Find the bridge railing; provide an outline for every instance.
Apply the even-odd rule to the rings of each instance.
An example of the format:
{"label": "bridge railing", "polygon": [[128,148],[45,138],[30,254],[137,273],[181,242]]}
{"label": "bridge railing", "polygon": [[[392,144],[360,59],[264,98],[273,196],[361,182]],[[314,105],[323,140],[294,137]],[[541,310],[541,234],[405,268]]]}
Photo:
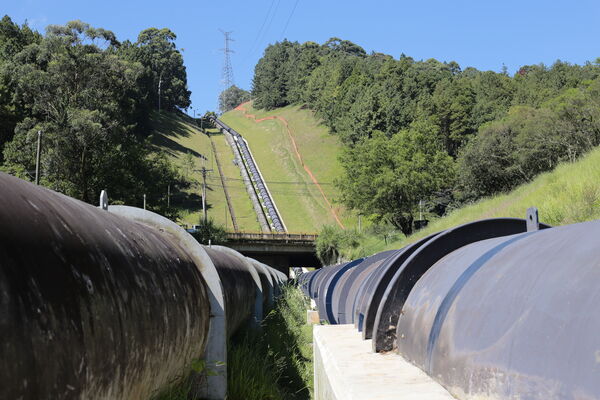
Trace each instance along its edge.
{"label": "bridge railing", "polygon": [[227,233],[227,239],[233,241],[242,241],[246,240],[251,241],[266,241],[289,242],[315,242],[318,236],[317,234],[310,234],[298,233],[294,234],[290,233],[257,233],[235,232]]}

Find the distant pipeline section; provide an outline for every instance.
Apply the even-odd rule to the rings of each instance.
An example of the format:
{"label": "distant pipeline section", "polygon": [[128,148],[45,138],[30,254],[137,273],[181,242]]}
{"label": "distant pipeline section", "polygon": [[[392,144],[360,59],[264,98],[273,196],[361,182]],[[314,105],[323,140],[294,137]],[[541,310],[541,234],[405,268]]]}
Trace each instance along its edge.
{"label": "distant pipeline section", "polygon": [[285,226],[265,183],[251,154],[247,142],[239,133],[217,118],[212,117],[211,120],[219,129],[229,132],[233,136],[234,140],[240,151],[243,160],[244,166],[247,170],[253,182],[253,184],[259,198],[263,204],[273,229],[278,232],[286,232]]}
{"label": "distant pipeline section", "polygon": [[203,360],[204,370],[194,378],[194,392],[200,398],[221,399],[226,397],[226,340],[238,329],[248,323],[257,325],[288,277],[274,269],[221,246],[204,247],[174,223],[156,214],[133,207],[111,206],[103,210],[5,174],[0,174],[0,399],[146,399],[189,372],[194,362]]}
{"label": "distant pipeline section", "polygon": [[572,399],[579,398],[600,399],[600,380],[598,376],[600,361],[600,314],[597,309],[600,302],[600,220],[553,228],[537,222],[537,210],[529,209],[526,220],[508,218],[481,220],[436,233],[403,248],[301,274],[297,280],[305,294],[316,301],[320,318],[330,324],[354,324],[364,339],[372,339],[373,352],[396,351],[438,381],[459,399]]}

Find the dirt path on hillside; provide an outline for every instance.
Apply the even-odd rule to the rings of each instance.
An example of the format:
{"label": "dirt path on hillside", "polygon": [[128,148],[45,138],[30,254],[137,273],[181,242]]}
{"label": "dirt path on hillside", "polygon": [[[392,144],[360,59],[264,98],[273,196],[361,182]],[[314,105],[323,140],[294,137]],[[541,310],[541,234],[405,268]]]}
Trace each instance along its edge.
{"label": "dirt path on hillside", "polygon": [[279,120],[284,126],[290,139],[296,155],[300,163],[319,191],[329,208],[331,213],[339,226],[343,229],[345,229],[345,227],[341,221],[331,203],[325,194],[321,186],[309,167],[305,164],[297,146],[294,136],[288,122],[284,117],[278,116],[271,116],[257,119],[255,115],[249,114],[245,106],[247,102],[235,107],[235,110],[242,111],[244,116],[252,120],[256,123],[259,123],[268,120]]}

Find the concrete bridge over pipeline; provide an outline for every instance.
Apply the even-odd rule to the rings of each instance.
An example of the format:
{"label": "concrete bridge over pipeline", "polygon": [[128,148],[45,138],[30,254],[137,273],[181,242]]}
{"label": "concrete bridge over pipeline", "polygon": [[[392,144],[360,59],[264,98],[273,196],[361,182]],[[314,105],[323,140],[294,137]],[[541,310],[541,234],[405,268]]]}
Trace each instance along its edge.
{"label": "concrete bridge over pipeline", "polygon": [[267,233],[251,233],[235,232],[233,233],[228,233],[226,246],[232,248],[245,256],[250,257],[288,274],[290,267],[320,267],[321,264],[316,255],[316,240],[319,235],[313,234]]}

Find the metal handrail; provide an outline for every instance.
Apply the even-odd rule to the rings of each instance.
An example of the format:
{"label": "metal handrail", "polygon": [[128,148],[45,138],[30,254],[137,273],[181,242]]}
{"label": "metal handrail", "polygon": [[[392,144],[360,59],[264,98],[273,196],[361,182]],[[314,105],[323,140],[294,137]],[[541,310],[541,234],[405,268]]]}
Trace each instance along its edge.
{"label": "metal handrail", "polygon": [[300,233],[301,234],[280,233],[254,233],[236,232],[226,233],[227,239],[234,240],[236,239],[241,240],[262,240],[285,241],[316,241],[318,234],[306,234]]}

